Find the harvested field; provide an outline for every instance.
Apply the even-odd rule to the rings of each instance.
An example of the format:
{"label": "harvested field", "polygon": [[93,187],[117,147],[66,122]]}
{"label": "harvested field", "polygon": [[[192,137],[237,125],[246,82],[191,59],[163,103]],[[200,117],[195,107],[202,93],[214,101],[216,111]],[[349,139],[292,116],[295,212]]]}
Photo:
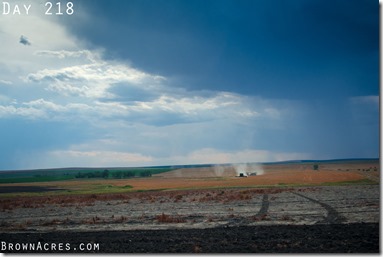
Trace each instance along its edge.
{"label": "harvested field", "polygon": [[13,201],[4,199],[0,201],[2,239],[12,242],[56,242],[57,240],[77,246],[81,243],[101,243],[101,247],[97,252],[179,252],[183,253],[196,252],[297,252],[315,253],[324,252],[351,252],[362,253],[379,251],[379,212],[380,208],[379,185],[373,186],[342,186],[277,188],[220,189],[185,190],[181,191],[141,192],[107,195],[94,195],[21,198]]}
{"label": "harvested field", "polygon": [[[1,239],[10,242],[57,242],[57,240],[77,246],[81,243],[100,243],[100,248],[94,252],[169,253],[173,252],[186,253],[227,253],[232,252],[265,253],[337,253],[342,252],[365,253],[379,253],[380,186],[376,183],[362,184],[368,174],[375,171],[332,168],[321,167],[319,171],[314,171],[307,168],[293,169],[288,165],[263,170],[265,174],[243,178],[233,176],[213,177],[202,177],[197,174],[206,170],[182,170],[182,173],[193,172],[193,176],[177,177],[174,171],[151,177],[120,180],[80,180],[43,183],[37,183],[41,187],[66,189],[63,191],[49,192],[21,197],[2,195],[0,199],[0,218]],[[65,194],[69,190],[83,189],[92,187],[108,189],[116,188],[126,190],[119,193],[77,194]],[[22,183],[3,187],[31,186],[31,183]],[[80,252],[72,248],[69,252]],[[332,186],[323,186],[328,182]]]}
{"label": "harvested field", "polygon": [[173,228],[203,228],[220,226],[294,224],[301,225],[370,222],[379,222],[379,186],[302,187],[290,188],[216,189],[152,192],[142,192],[108,195],[95,195],[51,197],[35,197],[15,199],[1,199],[1,231],[36,231],[69,230],[81,231],[94,230],[168,229]]}
{"label": "harvested field", "polygon": [[[128,186],[132,186],[124,191],[158,190],[181,189],[210,188],[245,187],[297,185],[320,185],[326,183],[357,182],[363,180],[370,180],[373,182],[379,182],[379,170],[372,169],[368,169],[372,164],[368,163],[363,165],[350,164],[345,166],[337,165],[320,167],[320,171],[314,171],[311,165],[298,165],[292,164],[286,165],[268,165],[261,167],[257,166],[255,169],[261,175],[251,176],[244,178],[236,177],[236,171],[232,166],[224,167],[219,167],[220,171],[217,174],[216,167],[181,169],[163,173],[146,178],[120,179],[98,179],[45,182],[38,183],[39,186],[54,189],[61,189],[69,191],[86,190],[93,187],[98,188],[103,186],[118,187],[122,188]],[[3,184],[1,187],[3,192],[10,192],[13,190],[7,187],[19,186],[26,187],[36,186],[36,183],[18,183],[16,184]],[[251,166],[247,169],[252,172]],[[107,193],[107,190],[103,190],[102,193]]]}

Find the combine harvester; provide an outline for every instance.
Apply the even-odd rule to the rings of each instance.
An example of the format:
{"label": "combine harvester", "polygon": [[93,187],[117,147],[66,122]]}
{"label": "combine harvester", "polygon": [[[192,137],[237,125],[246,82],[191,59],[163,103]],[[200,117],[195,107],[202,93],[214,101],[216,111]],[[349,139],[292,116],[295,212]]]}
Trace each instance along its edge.
{"label": "combine harvester", "polygon": [[256,172],[248,173],[244,172],[240,172],[236,177],[246,177],[251,176],[255,176],[258,174]]}

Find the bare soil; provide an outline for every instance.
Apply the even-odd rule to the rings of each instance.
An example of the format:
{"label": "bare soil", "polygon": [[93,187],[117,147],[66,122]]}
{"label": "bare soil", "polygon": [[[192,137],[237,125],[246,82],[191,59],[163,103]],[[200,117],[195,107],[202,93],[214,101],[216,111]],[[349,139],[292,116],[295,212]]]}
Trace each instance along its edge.
{"label": "bare soil", "polygon": [[142,192],[108,195],[96,195],[24,198],[1,202],[1,240],[8,242],[36,242],[40,241],[52,243],[58,241],[75,245],[92,242],[101,244],[97,252],[143,252],[147,253],[176,252],[182,253],[199,252],[213,253],[238,252],[256,253],[261,252],[329,253],[346,252],[363,253],[379,251],[379,214],[380,208],[379,185],[369,186],[338,186],[234,189],[209,189],[176,191]]}
{"label": "bare soil", "polygon": [[[276,253],[379,253],[380,191],[380,184],[361,185],[325,186],[319,184],[326,182],[357,181],[366,177],[379,180],[379,170],[375,172],[375,167],[349,165],[339,166],[320,166],[320,171],[313,171],[311,166],[296,166],[282,165],[274,168],[264,167],[264,175],[239,178],[231,176],[213,177],[204,177],[197,174],[202,170],[192,170],[193,176],[185,176],[185,170],[181,170],[182,177],[176,177],[177,171],[146,179],[118,180],[103,180],[103,183],[118,186],[133,185],[133,189],[153,190],[155,191],[73,195],[52,195],[50,191],[44,196],[14,197],[7,197],[3,195],[0,199],[0,244],[30,243],[70,243],[71,249],[60,252],[80,252],[79,243],[99,244],[99,248],[84,252],[113,253]],[[67,188],[70,182],[38,183],[38,186],[49,188]],[[71,181],[70,187],[82,187],[96,181]],[[15,186],[24,187],[32,184],[25,183],[9,186],[9,190],[19,190]],[[1,252],[22,252],[3,248]],[[291,183],[305,185],[291,187]],[[263,185],[273,185],[273,187],[258,187]],[[58,252],[51,249],[43,252]],[[161,192],[157,189],[168,189]]]}
{"label": "bare soil", "polygon": [[[54,250],[42,251],[18,251],[18,253],[47,253],[68,253],[72,252],[85,253],[214,253],[379,253],[379,223],[354,223],[353,224],[319,225],[301,225],[245,226],[225,227],[201,229],[194,229],[144,230],[120,231],[86,232],[69,232],[27,233],[0,234],[1,240],[7,242],[39,243],[44,244],[49,242],[49,248],[54,243],[58,244],[64,242],[68,244],[68,251],[65,247],[63,251]],[[16,251],[2,251],[6,253]],[[86,245],[81,248],[80,244]]]}

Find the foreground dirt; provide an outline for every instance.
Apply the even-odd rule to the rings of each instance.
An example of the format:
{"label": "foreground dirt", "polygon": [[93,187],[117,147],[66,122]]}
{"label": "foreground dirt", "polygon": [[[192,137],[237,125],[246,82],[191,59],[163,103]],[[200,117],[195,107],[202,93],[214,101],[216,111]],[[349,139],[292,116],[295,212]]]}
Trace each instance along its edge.
{"label": "foreground dirt", "polygon": [[[347,186],[335,186],[217,189],[135,192],[117,194],[70,196],[53,196],[1,199],[0,204],[0,242],[2,248],[4,243],[38,243],[50,246],[54,243],[70,244],[70,249],[64,248],[68,252],[78,252],[80,244],[98,244],[98,248],[84,251],[89,252],[116,253],[120,252],[133,253],[233,253],[237,252],[258,253],[379,253],[380,185],[351,185]],[[3,248],[3,252],[22,252]]]}
{"label": "foreground dirt", "polygon": [[0,230],[9,232],[22,231],[85,231],[129,230],[148,229],[154,230],[161,229],[211,228],[224,226],[261,225],[302,225],[359,223],[364,222],[375,223],[379,222],[380,201],[379,195],[380,185],[367,185],[363,186],[332,186],[310,187],[260,188],[236,189],[214,189],[171,191],[137,192],[133,193],[97,195],[42,197],[0,199]]}
{"label": "foreground dirt", "polygon": [[[187,229],[179,230],[175,229],[163,230],[106,231],[102,232],[64,232],[0,234],[0,238],[4,242],[23,243],[44,244],[48,243],[47,248],[52,248],[52,244],[56,244],[56,250],[49,249],[40,251],[18,251],[2,250],[6,253],[13,252],[23,253],[30,252],[34,253],[45,252],[55,253],[59,252],[66,253],[73,252],[92,253],[379,253],[379,223],[355,223],[353,224],[311,225],[304,225],[245,226],[226,227],[206,229]],[[66,243],[63,251],[57,251],[59,243]]]}

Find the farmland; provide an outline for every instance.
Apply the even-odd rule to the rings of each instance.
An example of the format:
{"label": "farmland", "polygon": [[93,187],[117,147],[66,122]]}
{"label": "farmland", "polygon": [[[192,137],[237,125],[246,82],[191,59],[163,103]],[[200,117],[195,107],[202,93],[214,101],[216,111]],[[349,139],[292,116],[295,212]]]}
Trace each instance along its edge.
{"label": "farmland", "polygon": [[[0,197],[9,196],[19,196],[46,195],[41,193],[35,194],[22,189],[29,186],[40,186],[51,190],[49,194],[58,195],[63,194],[108,193],[153,190],[169,190],[213,188],[248,187],[314,185],[351,184],[355,183],[369,184],[379,182],[379,161],[370,161],[332,162],[320,163],[318,171],[313,170],[313,163],[289,163],[261,165],[257,164],[237,165],[223,165],[195,167],[161,167],[121,169],[109,169],[109,174],[107,178],[94,176],[89,178],[83,177],[87,174],[94,173],[102,173],[104,169],[89,169],[57,170],[50,176],[53,180],[41,181],[35,174],[49,174],[50,171],[34,171],[26,177],[25,172],[17,173],[15,177],[4,178],[12,181],[12,183],[0,183],[2,193]],[[258,175],[245,178],[237,177],[239,170],[258,171]],[[113,174],[120,174],[124,172],[130,172],[136,175],[116,178]],[[62,179],[63,174],[69,174],[71,172],[73,177]],[[84,174],[76,179],[74,175],[79,173]],[[150,176],[141,176],[142,171],[144,175],[150,172]],[[9,173],[1,173],[9,177]]]}
{"label": "farmland", "polygon": [[[233,165],[198,167],[184,167],[155,174],[149,177],[137,177],[126,179],[76,179],[61,181],[2,184],[0,193],[1,235],[5,240],[54,240],[61,237],[70,242],[102,242],[100,252],[288,252],[378,252],[380,198],[379,173],[379,161],[329,162],[319,163],[317,171],[313,169],[313,163],[283,163],[263,165]],[[257,171],[257,175],[237,178],[238,171]],[[314,241],[302,240],[300,232]],[[278,231],[278,234],[269,234],[264,231]],[[275,237],[274,242],[266,240],[271,236]],[[330,232],[333,239],[327,238]],[[241,241],[234,241],[230,238],[236,238]]]}
{"label": "farmland", "polygon": [[53,169],[36,170],[8,171],[4,171],[0,172],[0,184],[13,183],[43,182],[47,182],[69,180],[85,178],[89,179],[96,178],[101,178],[105,179],[114,178],[120,179],[124,178],[139,177],[147,177],[156,174],[172,170],[172,167],[146,167],[144,168],[75,168]]}

